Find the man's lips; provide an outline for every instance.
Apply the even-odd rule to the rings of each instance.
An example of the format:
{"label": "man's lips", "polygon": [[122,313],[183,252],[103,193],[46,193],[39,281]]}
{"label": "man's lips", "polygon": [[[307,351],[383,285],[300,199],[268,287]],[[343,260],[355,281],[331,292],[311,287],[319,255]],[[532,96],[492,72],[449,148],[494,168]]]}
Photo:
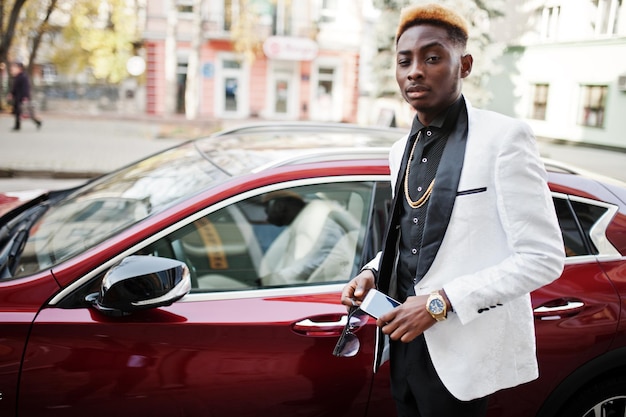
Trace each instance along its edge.
{"label": "man's lips", "polygon": [[411,86],[407,88],[406,89],[406,94],[411,97],[414,97],[421,96],[428,92],[429,90],[430,89],[425,86],[419,85],[415,86]]}

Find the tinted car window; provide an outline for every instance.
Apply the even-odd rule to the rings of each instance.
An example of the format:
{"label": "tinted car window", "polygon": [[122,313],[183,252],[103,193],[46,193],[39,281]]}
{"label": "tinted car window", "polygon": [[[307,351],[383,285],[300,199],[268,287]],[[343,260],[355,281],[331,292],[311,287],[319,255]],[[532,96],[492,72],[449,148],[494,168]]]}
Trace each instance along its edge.
{"label": "tinted car window", "polygon": [[603,215],[607,212],[607,208],[588,203],[578,201],[554,196],[553,200],[561,229],[565,247],[565,252],[567,257],[599,254],[598,250],[594,244],[591,235],[591,231]]}
{"label": "tinted car window", "polygon": [[588,247],[585,243],[577,220],[570,205],[570,201],[567,199],[555,197],[553,200],[561,230],[565,248],[565,253],[567,257],[574,256],[588,255],[589,253]]}
{"label": "tinted car window", "polygon": [[[251,197],[216,211],[151,244],[143,252],[182,260],[190,267],[194,292],[244,289],[329,282],[347,281],[354,273],[359,264],[373,191],[373,183],[345,183],[332,183],[281,189]],[[295,204],[295,209],[285,208],[284,217],[281,205]],[[293,218],[288,218],[288,210],[292,210]]]}
{"label": "tinted car window", "polygon": [[575,212],[583,230],[586,240],[590,247],[590,252],[593,254],[598,254],[599,252],[593,242],[591,235],[591,230],[601,217],[607,212],[607,208],[575,201],[571,201],[572,207]]}

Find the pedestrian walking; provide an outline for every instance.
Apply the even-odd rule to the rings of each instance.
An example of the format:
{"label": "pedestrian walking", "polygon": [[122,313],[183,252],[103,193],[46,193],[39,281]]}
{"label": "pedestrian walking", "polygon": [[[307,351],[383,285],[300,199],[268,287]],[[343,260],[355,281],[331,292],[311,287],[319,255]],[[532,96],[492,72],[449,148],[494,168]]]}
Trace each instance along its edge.
{"label": "pedestrian walking", "polygon": [[410,133],[392,146],[389,157],[394,197],[381,253],[344,287],[341,302],[352,308],[360,304],[369,290],[376,288],[403,303],[378,319],[379,335],[377,367],[387,344],[390,359],[391,391],[400,417],[485,416],[490,393],[536,379],[538,372],[530,292],[553,281],[561,274],[564,261],[563,241],[533,133],[525,123],[497,113],[474,108],[462,93],[462,81],[471,74],[473,58],[466,50],[469,25],[456,11],[435,4],[412,6],[402,11],[396,34],[396,78],[404,99],[417,111]]}
{"label": "pedestrian walking", "polygon": [[10,65],[10,72],[13,77],[12,87],[8,99],[12,101],[13,109],[13,113],[15,117],[15,123],[12,131],[19,131],[21,127],[21,119],[25,110],[31,119],[36,124],[37,129],[41,129],[42,121],[36,117],[33,103],[31,99],[31,91],[30,80],[25,72],[23,63],[19,62],[12,62]]}

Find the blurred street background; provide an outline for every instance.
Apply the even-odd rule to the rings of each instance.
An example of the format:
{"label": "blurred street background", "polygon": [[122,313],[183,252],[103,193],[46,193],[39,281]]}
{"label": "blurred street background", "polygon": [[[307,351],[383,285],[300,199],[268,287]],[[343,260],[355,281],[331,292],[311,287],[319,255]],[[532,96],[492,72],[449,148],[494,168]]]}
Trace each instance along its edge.
{"label": "blurred street background", "polygon": [[[61,188],[82,182],[86,179],[115,169],[141,158],[178,144],[188,139],[208,135],[217,130],[247,123],[242,120],[223,122],[219,124],[191,122],[184,119],[142,118],[124,118],[85,116],[62,114],[42,113],[43,125],[39,131],[32,122],[26,120],[21,131],[11,132],[12,118],[7,114],[0,115],[0,192],[43,188],[50,189]],[[626,182],[626,152],[576,144],[538,140],[542,156]]]}
{"label": "blurred street background", "polygon": [[[0,22],[0,181],[3,188],[59,187],[68,182],[106,172],[190,138],[205,136],[230,124],[244,124],[251,120],[339,122],[384,126],[409,126],[413,112],[400,95],[395,79],[394,34],[402,6],[431,0],[339,0],[196,0],[174,1],[120,0],[23,0],[6,3]],[[626,4],[620,0],[573,0],[557,3],[547,0],[440,0],[466,17],[471,27],[468,49],[475,59],[471,74],[464,82],[463,92],[474,106],[497,111],[526,121],[537,135],[543,156],[626,181],[626,42]],[[29,120],[24,120],[21,133],[12,132],[9,94],[15,76],[9,72],[9,63],[22,62],[31,84],[31,101],[44,120],[40,130]],[[579,57],[611,57],[612,65],[598,65],[596,60]]]}

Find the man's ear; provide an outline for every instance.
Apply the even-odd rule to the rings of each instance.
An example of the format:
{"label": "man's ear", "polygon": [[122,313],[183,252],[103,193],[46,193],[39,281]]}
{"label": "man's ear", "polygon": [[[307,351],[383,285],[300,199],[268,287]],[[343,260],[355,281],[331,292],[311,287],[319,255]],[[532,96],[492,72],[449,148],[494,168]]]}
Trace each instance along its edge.
{"label": "man's ear", "polygon": [[472,69],[473,63],[473,58],[471,54],[466,54],[461,57],[461,78],[465,78],[470,75]]}

